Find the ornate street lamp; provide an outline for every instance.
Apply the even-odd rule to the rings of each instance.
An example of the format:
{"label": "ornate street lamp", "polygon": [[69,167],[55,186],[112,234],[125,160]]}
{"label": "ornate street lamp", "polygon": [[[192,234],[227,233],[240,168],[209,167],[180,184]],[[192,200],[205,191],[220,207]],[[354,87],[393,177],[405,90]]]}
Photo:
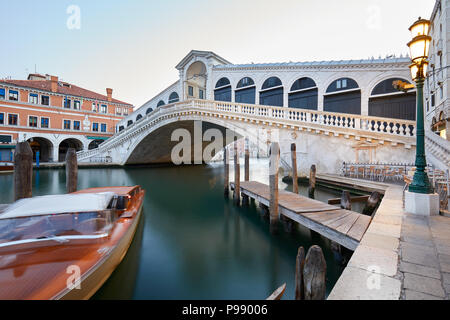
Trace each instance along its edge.
{"label": "ornate street lamp", "polygon": [[409,28],[413,38],[408,44],[410,52],[412,63],[410,67],[412,79],[416,82],[417,92],[416,132],[416,159],[415,161],[416,169],[413,180],[409,187],[409,192],[415,193],[428,194],[433,193],[433,189],[430,183],[425,169],[427,165],[425,153],[424,128],[423,92],[423,88],[428,64],[427,60],[431,41],[429,34],[430,26],[430,21],[420,18]]}

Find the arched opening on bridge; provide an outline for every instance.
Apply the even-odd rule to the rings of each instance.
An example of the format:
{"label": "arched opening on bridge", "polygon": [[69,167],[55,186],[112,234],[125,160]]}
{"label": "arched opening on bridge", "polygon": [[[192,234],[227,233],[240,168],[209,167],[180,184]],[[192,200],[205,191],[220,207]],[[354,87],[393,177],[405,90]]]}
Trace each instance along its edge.
{"label": "arched opening on bridge", "polygon": [[138,114],[136,118],[136,122],[142,119],[144,117],[140,114]]}
{"label": "arched opening on bridge", "polygon": [[446,135],[447,131],[446,132],[447,120],[444,111],[441,111],[439,115],[438,121],[437,122],[435,117],[433,117],[432,127],[432,131],[439,135],[444,139],[447,139]]}
{"label": "arched opening on bridge", "polygon": [[53,147],[54,149],[53,143],[49,140],[45,138],[38,137],[33,137],[26,141],[28,141],[33,152],[33,161],[36,162],[37,158],[37,152],[39,152],[39,161],[42,162],[46,162],[53,161],[52,157],[53,153]]}
{"label": "arched opening on bridge", "polygon": [[239,81],[236,88],[235,93],[235,102],[242,103],[255,104],[256,98],[256,87],[254,81],[249,77],[245,77]]}
{"label": "arched opening on bridge", "polygon": [[279,106],[283,106],[283,86],[281,80],[277,77],[269,77],[263,84],[260,93],[260,105]]}
{"label": "arched opening on bridge", "polygon": [[148,108],[146,111],[146,114],[148,114],[152,112],[154,110],[152,108]]}
{"label": "arched opening on bridge", "polygon": [[289,97],[289,108],[298,108],[312,110],[318,110],[318,89],[316,84],[314,80],[308,77],[304,77],[295,81],[290,90]]}
{"label": "arched opening on bridge", "polygon": [[328,87],[326,93],[324,97],[324,111],[340,113],[357,114],[361,114],[361,91],[356,81],[352,79],[348,78],[341,78],[331,83]]}
{"label": "arched opening on bridge", "polygon": [[372,91],[369,100],[369,116],[392,118],[410,120],[416,120],[416,92],[408,92],[406,93],[399,91],[394,87],[393,82],[398,80],[409,83],[409,81],[399,78],[392,78],[379,82]]}
{"label": "arched opening on bridge", "polygon": [[83,146],[82,142],[77,139],[73,138],[69,138],[64,140],[59,144],[58,161],[60,162],[64,162],[65,160],[66,154],[69,148],[74,148],[77,152],[83,150]]}
{"label": "arched opening on bridge", "polygon": [[172,92],[169,97],[169,99],[168,103],[170,104],[174,103],[179,102],[179,96],[177,92]]}
{"label": "arched opening on bridge", "polygon": [[157,105],[157,108],[165,105],[165,102],[162,100],[160,100]]}
{"label": "arched opening on bridge", "polygon": [[92,141],[91,141],[88,146],[88,150],[92,150],[98,148],[100,144],[104,142],[104,140],[96,139]]}
{"label": "arched opening on bridge", "polygon": [[128,120],[127,125],[127,127],[131,126],[133,123],[133,121],[132,120]]}
{"label": "arched opening on bridge", "polygon": [[119,130],[118,128],[119,132],[120,132],[124,130],[124,126],[119,126]]}
{"label": "arched opening on bridge", "polygon": [[217,82],[215,86],[214,95],[214,100],[219,101],[226,101],[231,102],[232,94],[232,89],[231,84],[228,78],[224,77],[217,81]]}
{"label": "arched opening on bridge", "polygon": [[205,99],[206,87],[206,80],[207,76],[206,75],[207,69],[204,63],[200,61],[195,61],[197,62],[192,63],[187,70],[186,74],[186,78],[184,90],[186,99]]}

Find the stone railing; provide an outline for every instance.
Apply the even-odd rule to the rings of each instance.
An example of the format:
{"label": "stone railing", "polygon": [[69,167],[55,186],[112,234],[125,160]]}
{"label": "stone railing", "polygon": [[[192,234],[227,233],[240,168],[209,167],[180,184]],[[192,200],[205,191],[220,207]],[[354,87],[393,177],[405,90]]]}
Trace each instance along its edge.
{"label": "stone railing", "polygon": [[335,113],[302,109],[225,102],[204,100],[188,100],[160,107],[148,114],[142,119],[132,124],[100,145],[98,149],[77,152],[80,160],[92,157],[103,151],[109,150],[121,140],[146,126],[150,123],[155,124],[167,117],[175,114],[195,112],[204,113],[209,116],[233,118],[233,120],[291,127],[300,126],[323,131],[327,134],[337,129],[344,130],[346,135],[350,132],[356,136],[365,136],[372,139],[376,133],[377,139],[391,141],[394,145],[398,142],[410,145],[415,145],[415,121],[374,117],[350,114]]}
{"label": "stone railing", "polygon": [[431,131],[427,130],[425,133],[425,140],[426,150],[433,158],[434,165],[439,167],[443,170],[449,169],[450,165],[450,142],[442,138]]}

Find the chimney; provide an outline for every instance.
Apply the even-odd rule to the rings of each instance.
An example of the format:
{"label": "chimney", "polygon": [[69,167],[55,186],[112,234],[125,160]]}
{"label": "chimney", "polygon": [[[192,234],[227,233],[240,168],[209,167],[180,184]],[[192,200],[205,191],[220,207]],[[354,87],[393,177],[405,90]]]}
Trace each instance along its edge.
{"label": "chimney", "polygon": [[58,77],[56,76],[52,76],[50,77],[51,81],[51,91],[55,93],[59,90],[57,90],[58,84]]}
{"label": "chimney", "polygon": [[112,95],[113,89],[109,88],[106,88],[107,95],[107,99],[110,103],[112,100]]}

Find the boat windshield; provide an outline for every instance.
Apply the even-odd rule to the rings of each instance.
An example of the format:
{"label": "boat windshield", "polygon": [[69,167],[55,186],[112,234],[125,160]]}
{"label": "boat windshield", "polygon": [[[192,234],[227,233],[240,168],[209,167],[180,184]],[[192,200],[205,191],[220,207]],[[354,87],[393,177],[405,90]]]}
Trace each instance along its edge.
{"label": "boat windshield", "polygon": [[18,245],[29,244],[35,242],[57,241],[58,242],[68,242],[72,240],[87,240],[100,239],[108,236],[117,217],[115,210],[103,210],[105,211],[76,213],[55,214],[16,218],[0,219],[0,249]]}

